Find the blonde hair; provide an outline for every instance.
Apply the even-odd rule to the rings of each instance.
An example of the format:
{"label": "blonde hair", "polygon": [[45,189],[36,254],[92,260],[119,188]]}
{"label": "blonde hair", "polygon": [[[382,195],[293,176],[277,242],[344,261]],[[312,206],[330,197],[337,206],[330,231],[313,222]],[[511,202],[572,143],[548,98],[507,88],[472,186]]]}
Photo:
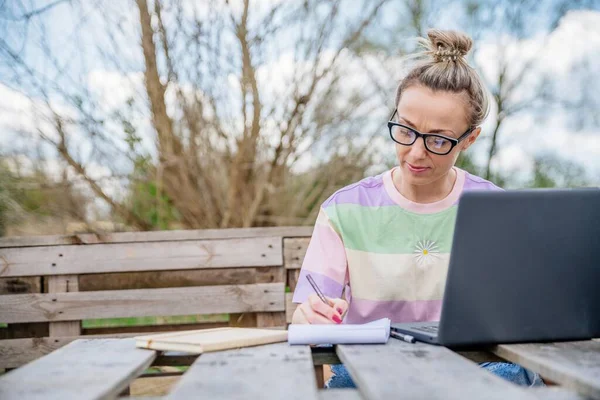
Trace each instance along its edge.
{"label": "blonde hair", "polygon": [[469,126],[474,127],[480,125],[485,119],[489,112],[489,97],[481,78],[477,73],[468,63],[465,58],[471,48],[473,43],[470,37],[461,32],[432,29],[427,32],[428,39],[420,38],[419,43],[424,50],[409,57],[417,60],[417,64],[412,68],[399,84],[396,93],[395,108],[397,106],[403,92],[409,87],[420,84],[435,91],[446,91],[456,93],[466,93],[469,100]]}

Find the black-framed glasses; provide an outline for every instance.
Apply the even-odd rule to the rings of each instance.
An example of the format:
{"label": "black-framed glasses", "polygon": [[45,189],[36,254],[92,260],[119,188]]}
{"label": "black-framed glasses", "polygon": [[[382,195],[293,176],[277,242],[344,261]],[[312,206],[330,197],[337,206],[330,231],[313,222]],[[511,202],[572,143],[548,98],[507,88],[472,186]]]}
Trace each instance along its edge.
{"label": "black-framed glasses", "polygon": [[439,155],[445,155],[451,152],[453,148],[468,136],[474,129],[474,127],[470,128],[457,139],[438,134],[423,134],[412,128],[394,121],[392,120],[397,113],[397,109],[395,109],[387,124],[392,140],[397,143],[402,145],[409,146],[413,145],[419,137],[422,137],[424,141],[425,147],[429,152]]}

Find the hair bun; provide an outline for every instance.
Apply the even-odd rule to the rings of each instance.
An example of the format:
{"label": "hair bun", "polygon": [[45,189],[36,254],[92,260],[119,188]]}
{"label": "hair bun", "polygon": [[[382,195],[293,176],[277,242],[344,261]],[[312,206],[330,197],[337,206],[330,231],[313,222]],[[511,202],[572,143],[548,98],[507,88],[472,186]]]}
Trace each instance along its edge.
{"label": "hair bun", "polygon": [[427,46],[435,61],[438,62],[444,62],[462,60],[468,53],[471,48],[473,43],[470,37],[462,33],[454,31],[446,30],[431,29],[427,33],[429,40]]}
{"label": "hair bun", "polygon": [[490,102],[489,95],[482,80],[474,68],[470,66],[465,56],[466,56],[474,43],[469,36],[461,32],[432,29],[427,32],[428,37],[419,37],[418,42],[421,49],[405,57],[406,61],[415,61],[403,78],[397,88],[395,102],[397,108],[402,95],[409,87],[420,85],[431,90],[455,93],[465,97],[467,122],[471,128],[481,125],[488,114]]}

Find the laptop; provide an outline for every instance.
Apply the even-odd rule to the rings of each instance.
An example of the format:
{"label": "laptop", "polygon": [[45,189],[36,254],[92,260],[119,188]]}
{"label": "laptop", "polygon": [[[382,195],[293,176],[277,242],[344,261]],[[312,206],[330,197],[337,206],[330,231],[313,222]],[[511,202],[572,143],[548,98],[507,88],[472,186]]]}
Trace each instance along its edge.
{"label": "laptop", "polygon": [[393,323],[391,329],[396,332],[409,335],[422,342],[455,347],[504,343],[580,340],[600,337],[600,188],[536,190],[465,192],[459,203],[440,320],[439,322]]}

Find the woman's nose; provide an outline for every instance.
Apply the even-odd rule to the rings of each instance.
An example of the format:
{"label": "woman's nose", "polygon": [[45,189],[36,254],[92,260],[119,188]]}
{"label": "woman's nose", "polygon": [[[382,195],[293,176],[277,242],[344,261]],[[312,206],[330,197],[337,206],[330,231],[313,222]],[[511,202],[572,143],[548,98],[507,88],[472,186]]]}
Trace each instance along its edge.
{"label": "woman's nose", "polygon": [[417,140],[413,144],[410,149],[410,153],[415,157],[420,159],[425,158],[427,154],[427,150],[425,146],[424,139],[422,138],[417,138]]}

